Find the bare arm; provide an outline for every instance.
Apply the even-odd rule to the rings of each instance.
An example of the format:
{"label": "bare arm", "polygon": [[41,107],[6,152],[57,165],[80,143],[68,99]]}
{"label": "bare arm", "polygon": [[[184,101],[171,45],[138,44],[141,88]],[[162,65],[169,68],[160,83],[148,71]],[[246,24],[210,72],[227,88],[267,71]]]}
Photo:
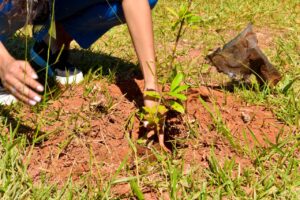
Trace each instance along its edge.
{"label": "bare arm", "polygon": [[[140,64],[144,76],[145,82],[145,89],[152,89],[157,90],[157,78],[156,73],[155,58],[154,41],[151,11],[148,0],[123,0],[122,4],[126,20],[133,42]],[[156,103],[150,100],[145,100],[145,105],[152,107]]]}
{"label": "bare arm", "polygon": [[17,60],[11,56],[1,41],[0,43],[0,77],[4,87],[10,91],[15,97],[27,104],[34,105],[40,101],[41,101],[41,97],[34,91],[43,92],[43,86],[34,79],[38,78],[36,74],[28,62],[19,60]]}

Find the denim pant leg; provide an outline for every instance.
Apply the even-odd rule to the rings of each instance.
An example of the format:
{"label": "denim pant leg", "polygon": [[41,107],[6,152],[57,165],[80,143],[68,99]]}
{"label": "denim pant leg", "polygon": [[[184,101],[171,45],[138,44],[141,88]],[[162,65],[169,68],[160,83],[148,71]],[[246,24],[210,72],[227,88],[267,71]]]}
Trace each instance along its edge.
{"label": "denim pant leg", "polygon": [[[82,48],[87,48],[99,38],[106,32],[113,27],[120,24],[124,23],[124,15],[121,3],[121,1],[112,1],[108,4],[105,0],[105,3],[99,3],[78,12],[72,16],[60,21],[63,25],[66,31],[79,43]],[[152,9],[155,6],[158,0],[149,0],[149,3]]]}

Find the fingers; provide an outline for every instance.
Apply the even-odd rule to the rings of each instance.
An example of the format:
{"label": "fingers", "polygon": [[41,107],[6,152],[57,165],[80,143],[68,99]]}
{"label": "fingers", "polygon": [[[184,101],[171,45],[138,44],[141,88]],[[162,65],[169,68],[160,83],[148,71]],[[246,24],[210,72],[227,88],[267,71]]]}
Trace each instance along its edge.
{"label": "fingers", "polygon": [[1,71],[1,77],[0,77],[4,87],[5,87],[16,97],[27,104],[34,105],[39,102],[41,101],[41,97],[35,92],[42,92],[44,89],[42,85],[35,79],[39,78],[28,62],[24,61],[18,61],[14,59],[13,58],[10,62],[6,63],[6,65],[0,69]]}
{"label": "fingers", "polygon": [[34,71],[29,63],[24,61],[16,61],[19,66],[20,69],[26,74],[33,79],[38,79],[38,77],[35,71]]}
{"label": "fingers", "polygon": [[41,97],[36,93],[21,82],[17,79],[13,77],[10,77],[10,78],[6,80],[5,85],[6,88],[17,98],[27,104],[31,105],[35,105],[39,102],[41,101]]}
{"label": "fingers", "polygon": [[[23,102],[32,106],[36,105],[37,103],[37,102],[30,99],[25,96],[22,95],[18,92],[14,92],[13,95],[18,99]],[[15,91],[15,90],[12,86],[8,86],[7,89],[11,91],[11,90]]]}
{"label": "fingers", "polygon": [[24,74],[21,73],[16,75],[16,79],[24,85],[26,85],[38,92],[43,92],[44,88],[39,82]]}
{"label": "fingers", "polygon": [[23,73],[18,73],[17,75],[17,79],[18,77],[19,81],[25,84],[31,88],[37,91],[37,92],[41,92],[44,91],[44,87],[37,81],[35,80],[39,78],[28,62],[21,61],[17,61],[17,64]]}
{"label": "fingers", "polygon": [[169,153],[171,153],[171,151],[167,146],[166,148],[165,142],[164,133],[163,129],[159,128],[160,129],[152,129],[148,131],[147,135],[147,139],[149,139],[155,135],[159,136],[158,137],[160,147],[166,152]]}
{"label": "fingers", "polygon": [[29,63],[24,61],[14,61],[9,67],[7,75],[4,82],[4,86],[17,98],[27,104],[31,105],[35,105],[39,102],[41,101],[41,97],[34,91],[41,92],[45,89],[43,87],[38,81],[34,80],[38,78],[38,77],[35,72],[31,67]]}
{"label": "fingers", "polygon": [[147,138],[149,139],[155,135],[156,134],[155,130],[151,129],[153,130],[150,130],[147,134]]}
{"label": "fingers", "polygon": [[164,134],[160,134],[158,135],[159,143],[160,145],[163,150],[168,153],[171,153],[171,150],[166,147],[164,139]]}

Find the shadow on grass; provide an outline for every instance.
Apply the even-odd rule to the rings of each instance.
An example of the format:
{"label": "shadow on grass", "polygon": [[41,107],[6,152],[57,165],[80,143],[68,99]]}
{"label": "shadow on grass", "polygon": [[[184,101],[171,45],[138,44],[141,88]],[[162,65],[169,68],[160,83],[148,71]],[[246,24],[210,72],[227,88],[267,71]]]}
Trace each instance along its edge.
{"label": "shadow on grass", "polygon": [[120,89],[121,91],[129,101],[136,103],[137,107],[143,107],[143,94],[140,88],[135,81],[135,79],[142,81],[143,77],[138,65],[116,57],[102,53],[96,53],[89,50],[83,50],[73,49],[70,51],[72,63],[82,70],[85,75],[89,72],[95,73],[101,68],[101,76],[108,77],[112,76],[114,80],[112,80]]}
{"label": "shadow on grass", "polygon": [[[122,59],[109,55],[102,53],[95,53],[90,50],[78,49],[71,49],[70,54],[71,62],[74,64],[86,74],[89,72],[96,73],[100,69],[101,73],[100,77],[109,77],[113,73],[112,80],[120,89],[121,91],[129,101],[134,102],[138,108],[143,106],[143,94],[140,88],[135,81],[135,78],[139,80],[143,79],[142,74],[137,64],[132,63]],[[30,62],[29,50],[32,46],[34,42],[32,38],[27,38],[27,46],[26,43],[26,38],[21,35],[16,35],[5,44],[10,53],[17,59],[24,59],[26,56]],[[17,134],[20,135],[25,135],[30,143],[32,143],[36,130],[26,125],[19,119],[15,118],[12,114],[13,110],[9,107],[4,107],[0,106],[0,112],[3,117],[7,120],[7,124],[11,124],[12,130],[18,129]],[[46,133],[39,132],[39,135],[43,135]]]}
{"label": "shadow on grass", "polygon": [[214,90],[224,90],[228,92],[233,93],[237,90],[236,89],[244,90],[258,92],[262,92],[267,90],[271,92],[272,92],[271,88],[267,85],[258,85],[254,83],[249,82],[237,81],[233,80],[223,85],[215,86],[206,86]]}
{"label": "shadow on grass", "polygon": [[[101,76],[106,77],[113,75],[114,80],[112,80],[120,89],[129,101],[136,103],[137,107],[143,107],[143,96],[142,92],[139,87],[135,81],[135,79],[142,80],[143,77],[138,65],[116,57],[107,54],[101,53],[95,53],[88,49],[71,49],[70,54],[71,62],[77,67],[82,70],[85,75],[89,72],[95,72],[101,69]],[[26,46],[26,37],[20,34],[15,36],[6,43],[6,47],[8,48],[10,53],[17,59],[24,59],[27,47],[27,54],[35,41],[31,38],[27,38],[28,45]],[[29,53],[26,58],[30,58]]]}
{"label": "shadow on grass", "polygon": [[[6,126],[12,130],[12,131],[16,131],[17,134],[16,137],[23,135],[26,135],[27,139],[30,143],[32,143],[34,139],[34,133],[38,132],[37,131],[37,130],[32,128],[32,127],[22,124],[22,122],[21,120],[16,118],[11,115],[11,109],[8,108],[10,107],[0,106],[0,110],[1,116],[5,118],[6,122]],[[45,133],[46,132],[38,131],[39,135],[44,135]]]}
{"label": "shadow on grass", "polygon": [[[164,138],[166,147],[173,152],[175,150],[180,149],[187,148],[188,144],[187,146],[183,141],[184,140],[178,140],[178,137],[183,134],[181,133],[187,132],[181,127],[185,124],[184,123],[182,119],[181,114],[175,111],[171,110],[169,110],[166,114],[166,118],[164,130]],[[153,148],[157,150],[161,150],[157,134],[155,134],[148,138],[148,142],[153,141],[155,142]],[[141,124],[140,125],[138,131],[138,139],[144,138],[146,134],[150,131]],[[142,145],[138,145],[138,154],[141,155],[152,154],[149,148],[146,147]],[[152,160],[155,157],[151,157]],[[184,138],[186,137],[185,135]],[[147,152],[149,153],[144,153]]]}
{"label": "shadow on grass", "polygon": [[232,93],[234,92],[236,88],[241,89],[251,90],[255,89],[253,84],[249,82],[247,82],[231,81],[223,85],[215,86],[207,86],[211,88],[211,89],[218,90],[224,90],[228,92]]}

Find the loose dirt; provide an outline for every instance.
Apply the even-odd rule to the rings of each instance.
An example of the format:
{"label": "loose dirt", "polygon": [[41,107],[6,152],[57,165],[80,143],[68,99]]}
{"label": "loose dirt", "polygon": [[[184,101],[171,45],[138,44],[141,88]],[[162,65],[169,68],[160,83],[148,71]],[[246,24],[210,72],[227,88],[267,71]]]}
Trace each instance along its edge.
{"label": "loose dirt", "polygon": [[[29,168],[29,172],[33,179],[38,182],[44,177],[48,177],[53,183],[64,184],[70,177],[75,181],[80,181],[82,176],[101,177],[101,180],[107,180],[112,176],[122,161],[131,153],[128,141],[125,136],[127,132],[125,126],[129,116],[136,110],[142,99],[141,91],[143,84],[141,80],[119,82],[118,84],[127,87],[120,87],[114,84],[109,85],[99,82],[94,82],[91,92],[85,95],[86,87],[82,86],[71,87],[57,100],[52,101],[44,114],[48,120],[44,123],[41,132],[54,132],[47,139],[41,142],[33,148]],[[185,144],[181,144],[180,148],[184,151],[184,159],[187,166],[196,165],[204,168],[208,166],[207,158],[210,154],[211,148],[214,147],[216,155],[222,163],[226,159],[234,159],[243,166],[251,164],[251,160],[237,152],[238,147],[242,146],[251,148],[256,145],[266,146],[270,143],[275,143],[277,134],[285,127],[281,122],[277,121],[271,111],[262,106],[248,105],[231,94],[222,92],[208,87],[192,88],[187,92],[188,98],[186,105],[187,115],[182,117],[171,112],[168,116],[166,134],[173,138],[180,138],[187,139]],[[120,185],[113,188],[114,193],[125,194],[131,190],[128,185]],[[132,137],[143,134],[138,121],[136,119]],[[230,130],[234,144],[229,143],[221,128]],[[185,123],[192,125],[198,135],[192,136]],[[36,117],[31,111],[27,109],[27,117]],[[138,155],[142,156],[146,151],[140,150]],[[127,99],[126,93],[131,94]],[[215,125],[218,120],[219,127]],[[202,104],[199,98],[203,100]]]}

